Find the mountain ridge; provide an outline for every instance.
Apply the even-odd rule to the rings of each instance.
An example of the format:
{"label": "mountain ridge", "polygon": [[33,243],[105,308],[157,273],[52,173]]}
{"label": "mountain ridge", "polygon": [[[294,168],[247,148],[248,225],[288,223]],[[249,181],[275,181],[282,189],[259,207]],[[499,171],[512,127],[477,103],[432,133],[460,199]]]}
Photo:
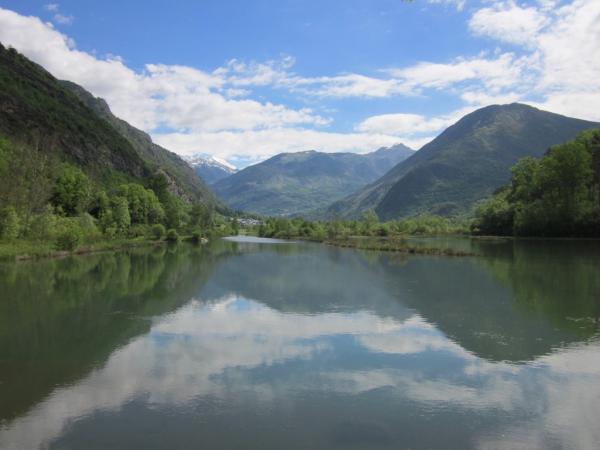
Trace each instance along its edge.
{"label": "mountain ridge", "polygon": [[11,48],[7,48],[0,44],[0,134],[15,142],[41,149],[45,153],[62,161],[71,163],[81,168],[98,183],[105,185],[134,180],[149,183],[153,176],[163,174],[167,181],[169,190],[184,200],[201,202],[220,207],[217,199],[179,156],[153,143],[149,135],[113,115],[105,100],[95,97],[82,87],[69,81],[58,80],[45,69]]}
{"label": "mountain ridge", "polygon": [[386,148],[381,148],[373,152],[362,155],[348,152],[328,153],[312,150],[290,153],[280,153],[260,163],[248,167],[212,185],[216,194],[231,208],[266,215],[295,215],[302,214],[327,205],[337,198],[341,198],[379,177],[399,161],[411,155],[414,151],[401,144]]}
{"label": "mountain ridge", "polygon": [[538,109],[527,105],[513,103],[506,105],[490,105],[466,115],[409,158],[401,162],[380,178],[364,188],[329,206],[324,214],[328,216],[356,217],[368,209],[374,209],[382,220],[402,217],[424,213],[451,215],[467,213],[475,202],[486,197],[509,180],[511,166],[523,156],[541,156],[550,146],[559,144],[573,138],[581,131],[598,126],[596,123],[568,117]]}

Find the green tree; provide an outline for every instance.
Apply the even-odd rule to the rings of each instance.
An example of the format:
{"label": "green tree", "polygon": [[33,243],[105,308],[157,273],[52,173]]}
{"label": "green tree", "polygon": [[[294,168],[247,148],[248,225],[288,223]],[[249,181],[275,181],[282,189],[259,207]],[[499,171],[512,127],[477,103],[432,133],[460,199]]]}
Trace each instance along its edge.
{"label": "green tree", "polygon": [[124,233],[128,229],[131,224],[131,219],[129,211],[127,199],[123,197],[115,197],[111,200],[112,212],[112,217],[114,226],[118,233]]}
{"label": "green tree", "polygon": [[368,235],[372,235],[375,226],[379,223],[379,219],[375,211],[370,209],[363,213],[361,220],[361,226],[363,234]]}
{"label": "green tree", "polygon": [[12,240],[16,239],[19,235],[20,227],[20,220],[14,207],[8,206],[0,210],[0,238],[7,240]]}
{"label": "green tree", "polygon": [[160,223],[164,218],[165,213],[159,200],[153,190],[144,188],[143,186],[136,183],[130,183],[121,186],[119,190],[120,196],[125,197],[128,202],[128,206],[131,218],[131,223],[142,224]]}
{"label": "green tree", "polygon": [[85,211],[90,199],[91,191],[91,186],[88,177],[78,168],[68,165],[63,168],[56,181],[52,198],[53,203],[68,215],[73,216]]}
{"label": "green tree", "polygon": [[161,240],[165,236],[166,232],[164,225],[160,224],[156,224],[152,226],[151,233],[153,239],[157,240]]}

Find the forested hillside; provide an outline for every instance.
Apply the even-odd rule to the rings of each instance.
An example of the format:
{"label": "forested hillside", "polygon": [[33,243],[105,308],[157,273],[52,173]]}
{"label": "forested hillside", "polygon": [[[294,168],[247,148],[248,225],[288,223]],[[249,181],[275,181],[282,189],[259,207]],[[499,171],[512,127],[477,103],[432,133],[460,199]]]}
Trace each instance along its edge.
{"label": "forested hillside", "polygon": [[415,153],[403,144],[398,145],[362,155],[351,153],[327,153],[312,151],[280,154],[258,164],[246,168],[214,184],[215,193],[229,206],[236,209],[267,215],[298,215],[326,206],[332,202],[345,196],[378,178],[399,162]]}
{"label": "forested hillside", "polygon": [[72,249],[83,242],[149,235],[163,237],[166,229],[172,229],[172,235],[182,230],[210,226],[213,211],[222,209],[215,198],[187,164],[176,155],[152,143],[148,135],[113,116],[105,102],[94,97],[82,88],[72,83],[62,82],[14,50],[0,46],[0,239],[36,241],[55,244],[59,248]]}
{"label": "forested hillside", "polygon": [[581,131],[595,127],[597,123],[566,117],[521,104],[487,106],[464,117],[408,159],[399,164],[374,183],[343,200],[332,205],[328,211],[329,216],[357,217],[365,210],[374,209],[382,220],[428,213],[450,216],[470,213],[475,202],[490,195],[510,179],[510,168],[519,159],[525,156],[539,157],[551,146],[573,139]]}

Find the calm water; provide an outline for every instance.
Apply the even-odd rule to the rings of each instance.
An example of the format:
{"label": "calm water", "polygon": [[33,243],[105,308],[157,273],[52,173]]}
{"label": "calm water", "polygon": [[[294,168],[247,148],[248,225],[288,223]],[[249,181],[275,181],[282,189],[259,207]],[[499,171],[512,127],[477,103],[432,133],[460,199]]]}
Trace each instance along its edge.
{"label": "calm water", "polygon": [[599,242],[491,242],[446,240],[437,243],[474,250],[481,256],[464,258],[410,256],[355,251],[301,243],[221,242],[205,247],[158,248],[37,262],[0,264],[0,449],[395,449],[540,448],[591,449],[600,447],[600,248]]}

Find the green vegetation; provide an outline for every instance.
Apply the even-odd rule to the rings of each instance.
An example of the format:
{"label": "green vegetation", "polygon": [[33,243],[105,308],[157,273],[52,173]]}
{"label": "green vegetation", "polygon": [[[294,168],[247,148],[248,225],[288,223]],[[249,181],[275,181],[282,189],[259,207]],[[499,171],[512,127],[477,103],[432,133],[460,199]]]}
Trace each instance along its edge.
{"label": "green vegetation", "polygon": [[387,251],[414,254],[438,255],[445,256],[471,256],[474,254],[463,250],[446,247],[432,247],[416,245],[412,245],[403,237],[371,237],[349,236],[347,237],[331,239],[325,241],[327,244],[342,247],[363,250]]}
{"label": "green vegetation", "polygon": [[[172,190],[177,196],[219,207],[218,202],[189,166],[175,154],[153,143],[148,135],[114,116],[105,101],[95,97],[76,84],[56,79],[40,66],[32,62],[12,48],[6,48],[0,44],[0,135],[43,152],[49,163],[68,162],[84,172],[93,182],[102,184],[107,190],[131,180],[145,185],[144,180],[161,172],[168,180]],[[15,179],[20,182],[24,177],[18,176],[28,173],[30,182],[36,180],[31,166],[26,164],[15,172]]]}
{"label": "green vegetation", "polygon": [[[193,235],[194,240],[201,241],[203,237],[236,233],[237,223],[222,216],[202,203],[189,204],[178,198],[167,189],[168,184],[164,176],[158,175],[151,179],[153,188],[132,182],[124,183],[108,191],[88,177],[81,169],[72,165],[51,160],[42,152],[23,145],[15,145],[4,139],[0,139],[0,256],[46,256],[58,252],[75,252],[90,251],[165,239],[176,243],[184,236]],[[14,174],[20,167],[19,177],[15,178]]]}
{"label": "green vegetation", "polygon": [[353,248],[412,253],[443,254],[463,254],[463,252],[454,252],[450,250],[429,248],[415,247],[408,245],[405,236],[412,235],[449,235],[466,234],[468,230],[468,223],[436,216],[422,216],[395,221],[380,223],[375,211],[367,210],[359,220],[338,220],[315,222],[302,219],[268,218],[254,230],[258,236],[288,239],[301,239],[327,243],[327,244]]}
{"label": "green vegetation", "polygon": [[220,214],[227,213],[189,166],[176,155],[154,144],[148,135],[112,115],[106,103],[73,83],[60,81],[13,49],[0,46],[0,256],[41,256],[55,253],[89,251],[164,239],[169,228],[178,236],[187,237],[194,231],[206,236],[231,232],[231,222]]}
{"label": "green vegetation", "polygon": [[477,209],[472,229],[475,234],[490,235],[540,236],[557,237],[600,237],[600,129],[583,132],[575,140],[553,147],[541,159],[523,158],[512,168],[512,184],[497,191],[493,197],[481,203]]}

